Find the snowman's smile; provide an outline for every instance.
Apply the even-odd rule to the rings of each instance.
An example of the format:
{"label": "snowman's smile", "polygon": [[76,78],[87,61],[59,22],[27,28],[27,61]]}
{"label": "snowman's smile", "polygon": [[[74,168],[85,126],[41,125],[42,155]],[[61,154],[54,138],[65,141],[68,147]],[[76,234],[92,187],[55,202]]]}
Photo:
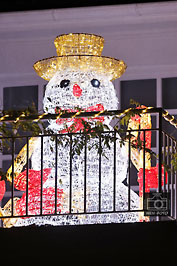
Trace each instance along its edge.
{"label": "snowman's smile", "polygon": [[[81,118],[77,118],[73,117],[75,118],[60,118],[56,120],[57,125],[62,126],[62,125],[66,125],[68,127],[65,129],[63,129],[58,132],[61,133],[67,133],[71,130],[74,134],[75,133],[79,131],[84,129],[84,126],[83,121],[87,121],[90,119],[88,118],[83,117]],[[89,108],[84,108],[84,111],[87,112],[100,111],[104,111],[104,106],[101,104],[97,104],[95,105],[87,107]],[[60,113],[60,111],[66,111],[67,113],[76,112],[79,110],[75,109],[69,109],[55,108],[55,113]],[[91,121],[96,120],[100,122],[102,122],[104,121],[104,117],[99,116],[99,117],[92,118]]]}

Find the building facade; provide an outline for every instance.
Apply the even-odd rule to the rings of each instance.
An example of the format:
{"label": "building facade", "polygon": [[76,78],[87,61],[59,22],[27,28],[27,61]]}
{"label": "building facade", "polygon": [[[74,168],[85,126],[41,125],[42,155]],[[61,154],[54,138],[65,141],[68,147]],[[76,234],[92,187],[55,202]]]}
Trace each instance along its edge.
{"label": "building facade", "polygon": [[[161,107],[169,111],[170,114],[177,116],[177,54],[176,50],[177,44],[177,1],[169,2],[146,4],[137,4],[118,6],[107,6],[76,8],[59,9],[36,11],[5,13],[0,14],[0,53],[1,57],[0,72],[0,110],[21,109],[35,104],[39,112],[42,112],[43,106],[43,98],[46,81],[37,76],[32,66],[37,60],[57,55],[53,41],[57,35],[75,32],[82,33],[91,33],[103,36],[105,40],[103,55],[112,57],[124,60],[127,65],[127,69],[124,75],[119,79],[114,82],[119,102],[119,109],[124,109],[128,107],[131,98],[146,106]],[[11,156],[5,148],[0,155],[1,159],[0,169],[7,170],[11,163]],[[164,122],[164,127],[172,136],[177,137],[176,129]],[[155,115],[152,119],[153,127],[158,126]],[[153,148],[156,149],[156,140],[154,137],[153,144]],[[20,147],[17,146],[16,153],[18,153]],[[8,199],[8,190],[6,194]]]}

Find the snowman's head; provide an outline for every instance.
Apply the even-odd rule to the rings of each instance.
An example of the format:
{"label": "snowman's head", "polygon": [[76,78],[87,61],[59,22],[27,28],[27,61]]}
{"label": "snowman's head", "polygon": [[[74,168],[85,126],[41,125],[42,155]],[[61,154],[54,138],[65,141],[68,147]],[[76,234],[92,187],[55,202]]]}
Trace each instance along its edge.
{"label": "snowman's head", "polygon": [[53,114],[59,109],[66,110],[72,110],[78,107],[87,111],[116,110],[118,102],[113,84],[107,76],[91,72],[86,72],[76,71],[72,72],[68,70],[69,71],[57,72],[49,82],[46,87],[45,95],[44,100],[44,111]]}
{"label": "snowman's head", "polygon": [[109,77],[91,72],[80,72],[82,71],[75,72],[67,71],[61,72],[61,71],[56,73],[46,86],[44,101],[44,111],[50,113],[55,113],[56,107],[63,109],[72,109],[76,107],[82,108],[87,110],[87,108],[100,104],[105,108],[103,109],[112,110],[117,108],[117,104],[118,102],[113,84],[109,79]]}

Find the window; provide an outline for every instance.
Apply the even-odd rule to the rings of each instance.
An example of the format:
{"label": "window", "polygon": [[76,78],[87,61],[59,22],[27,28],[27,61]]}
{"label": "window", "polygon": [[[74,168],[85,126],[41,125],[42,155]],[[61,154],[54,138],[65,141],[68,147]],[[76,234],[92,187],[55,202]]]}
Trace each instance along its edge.
{"label": "window", "polygon": [[140,103],[141,104],[148,106],[152,106],[155,107],[156,105],[156,80],[154,79],[147,79],[145,80],[135,80],[121,81],[121,109],[125,109],[129,107],[130,105],[130,99],[132,99]]}
{"label": "window", "polygon": [[5,87],[3,90],[3,109],[6,110],[19,110],[26,109],[34,104],[37,110],[38,106],[38,86],[21,86],[19,87]]}
{"label": "window", "polygon": [[[6,110],[21,110],[26,109],[29,107],[35,106],[36,110],[38,109],[38,87],[37,85],[35,86],[29,86],[11,87],[7,87],[3,88],[3,109]],[[23,139],[16,139],[15,144],[15,152],[17,155],[23,145],[24,143]],[[11,151],[8,149],[4,147],[3,152],[3,154],[11,154]]]}
{"label": "window", "polygon": [[162,104],[164,109],[177,109],[177,78],[166,78],[162,79]]}

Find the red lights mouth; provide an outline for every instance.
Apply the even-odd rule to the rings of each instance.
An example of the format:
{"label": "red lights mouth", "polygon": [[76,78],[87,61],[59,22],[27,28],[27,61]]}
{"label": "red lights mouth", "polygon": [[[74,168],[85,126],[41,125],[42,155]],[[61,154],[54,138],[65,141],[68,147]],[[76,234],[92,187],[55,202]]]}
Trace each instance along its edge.
{"label": "red lights mouth", "polygon": [[[70,130],[74,133],[79,132],[77,131],[81,131],[84,129],[84,125],[83,125],[82,121],[88,121],[89,118],[88,118],[82,117],[84,118],[60,118],[56,120],[57,125],[61,125],[65,123],[67,123],[74,122],[66,129],[61,130],[59,133],[66,133],[70,132]],[[87,108],[82,109],[86,112],[100,111],[104,111],[104,106],[101,104],[97,104],[89,107]],[[92,120],[96,120],[100,122],[102,122],[104,121],[104,117],[98,116],[100,117],[95,117],[90,119]],[[63,109],[68,113],[75,112],[79,111],[76,109]],[[59,114],[62,109],[56,108],[55,109],[55,113],[57,113]]]}

